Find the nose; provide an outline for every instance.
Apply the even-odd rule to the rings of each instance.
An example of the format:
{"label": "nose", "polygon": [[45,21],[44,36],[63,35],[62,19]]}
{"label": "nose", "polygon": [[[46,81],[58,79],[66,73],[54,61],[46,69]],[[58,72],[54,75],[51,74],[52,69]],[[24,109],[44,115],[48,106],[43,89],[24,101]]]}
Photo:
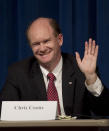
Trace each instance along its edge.
{"label": "nose", "polygon": [[40,51],[44,52],[46,50],[46,46],[42,43],[40,43]]}

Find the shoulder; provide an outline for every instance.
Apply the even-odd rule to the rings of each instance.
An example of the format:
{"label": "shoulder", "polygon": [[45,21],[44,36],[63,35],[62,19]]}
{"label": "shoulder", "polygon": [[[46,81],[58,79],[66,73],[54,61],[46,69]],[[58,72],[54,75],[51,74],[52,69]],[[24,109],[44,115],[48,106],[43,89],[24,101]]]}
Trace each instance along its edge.
{"label": "shoulder", "polygon": [[35,62],[36,64],[36,58],[33,56],[30,57],[25,59],[17,62],[13,64],[8,67],[8,71],[20,71],[21,70],[26,71],[30,69],[33,65]]}
{"label": "shoulder", "polygon": [[66,53],[62,53],[63,60],[66,64],[67,61],[67,63],[76,64],[77,65],[76,59],[74,55],[72,54]]}
{"label": "shoulder", "polygon": [[81,78],[85,78],[84,75],[80,70],[77,63],[76,58],[73,54],[63,53],[62,52],[63,62],[63,66],[65,71],[66,69],[70,72],[76,73],[75,74],[78,78],[83,77]]}
{"label": "shoulder", "polygon": [[63,53],[62,52],[63,62],[63,66],[67,68],[68,69],[69,68],[74,71],[75,71],[79,70],[77,62],[75,56],[73,54]]}

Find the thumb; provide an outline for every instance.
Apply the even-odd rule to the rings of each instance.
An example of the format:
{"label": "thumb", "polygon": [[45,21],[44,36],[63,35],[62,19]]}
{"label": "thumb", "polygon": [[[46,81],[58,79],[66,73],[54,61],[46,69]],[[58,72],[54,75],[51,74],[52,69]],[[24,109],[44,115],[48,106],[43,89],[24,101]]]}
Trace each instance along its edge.
{"label": "thumb", "polygon": [[78,52],[75,52],[76,58],[78,65],[80,65],[81,64],[81,60],[80,56]]}

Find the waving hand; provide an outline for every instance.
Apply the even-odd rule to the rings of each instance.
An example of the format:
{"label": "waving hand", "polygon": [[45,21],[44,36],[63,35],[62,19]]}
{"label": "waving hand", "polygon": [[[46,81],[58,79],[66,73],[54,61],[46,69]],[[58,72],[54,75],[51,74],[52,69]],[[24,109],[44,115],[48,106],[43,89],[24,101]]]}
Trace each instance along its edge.
{"label": "waving hand", "polygon": [[88,84],[92,84],[96,81],[97,77],[96,71],[96,67],[98,52],[98,44],[97,46],[94,39],[93,41],[90,37],[89,42],[86,41],[85,44],[85,48],[84,55],[83,59],[81,59],[79,54],[80,53],[76,52],[76,59],[79,67],[81,71],[85,74],[86,78],[87,85]]}

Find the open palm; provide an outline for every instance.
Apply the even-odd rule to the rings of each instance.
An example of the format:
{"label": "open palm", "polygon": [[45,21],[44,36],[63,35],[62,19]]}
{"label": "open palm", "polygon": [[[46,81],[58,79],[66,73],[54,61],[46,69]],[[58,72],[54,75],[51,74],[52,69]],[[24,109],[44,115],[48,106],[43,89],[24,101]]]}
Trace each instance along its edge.
{"label": "open palm", "polygon": [[98,54],[98,44],[97,46],[94,39],[93,42],[91,38],[90,37],[89,42],[85,42],[85,47],[84,56],[82,60],[81,60],[80,56],[78,52],[76,52],[76,58],[78,65],[80,69],[85,75],[86,76],[90,75],[94,73],[95,73],[96,67],[97,58]]}

